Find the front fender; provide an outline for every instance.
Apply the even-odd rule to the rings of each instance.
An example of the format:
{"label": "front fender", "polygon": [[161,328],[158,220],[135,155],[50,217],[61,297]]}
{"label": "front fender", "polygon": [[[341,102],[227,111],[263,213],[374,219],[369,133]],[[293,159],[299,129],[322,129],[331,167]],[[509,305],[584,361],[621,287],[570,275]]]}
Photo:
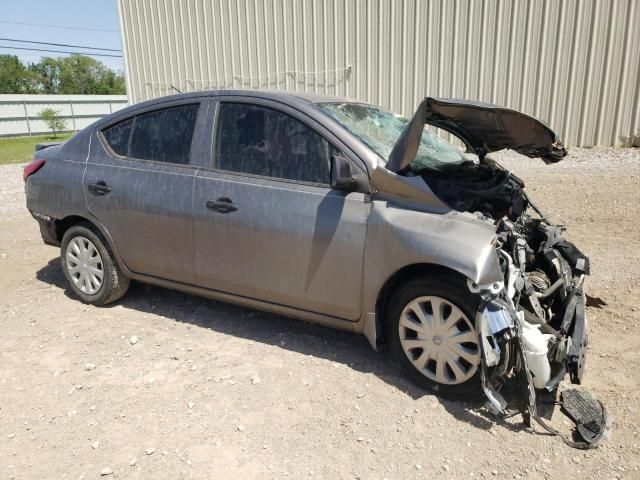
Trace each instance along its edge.
{"label": "front fender", "polygon": [[368,222],[365,255],[364,278],[366,295],[364,307],[366,312],[373,312],[378,294],[388,279],[396,272],[409,265],[428,264],[442,266],[457,272],[478,285],[504,281],[495,248],[496,235],[492,225],[456,211],[450,211],[446,213],[431,213],[407,209],[400,205],[394,205],[391,201],[374,201]]}

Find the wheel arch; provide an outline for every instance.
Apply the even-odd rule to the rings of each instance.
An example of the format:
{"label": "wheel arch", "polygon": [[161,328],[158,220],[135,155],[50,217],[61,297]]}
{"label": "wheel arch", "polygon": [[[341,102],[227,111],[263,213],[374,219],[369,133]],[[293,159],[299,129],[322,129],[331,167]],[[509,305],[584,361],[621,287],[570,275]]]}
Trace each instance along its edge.
{"label": "wheel arch", "polygon": [[123,263],[116,245],[108,231],[104,227],[97,219],[90,215],[70,214],[61,219],[55,221],[56,238],[60,244],[64,235],[69,228],[82,223],[87,223],[94,227],[101,235],[107,243],[108,247],[112,253],[119,267],[124,273],[128,275],[129,271]]}
{"label": "wheel arch", "polygon": [[378,293],[375,308],[375,318],[376,342],[379,344],[387,344],[384,326],[385,316],[389,301],[394,291],[401,285],[417,277],[424,276],[431,276],[444,275],[456,277],[465,282],[467,278],[461,273],[455,270],[442,265],[429,263],[417,263],[406,265],[395,272],[387,279]]}
{"label": "wheel arch", "polygon": [[87,223],[94,224],[90,220],[86,218],[79,215],[69,215],[61,219],[55,221],[55,232],[58,243],[61,243],[65,233],[72,227],[81,223]]}

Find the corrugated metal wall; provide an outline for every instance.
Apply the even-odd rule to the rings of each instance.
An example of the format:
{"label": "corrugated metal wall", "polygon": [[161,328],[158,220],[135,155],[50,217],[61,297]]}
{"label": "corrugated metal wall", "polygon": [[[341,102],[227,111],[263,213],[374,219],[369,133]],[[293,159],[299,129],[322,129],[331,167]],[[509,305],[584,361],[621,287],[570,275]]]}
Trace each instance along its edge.
{"label": "corrugated metal wall", "polygon": [[182,91],[223,88],[261,88],[312,91],[354,97],[408,115],[425,95],[463,98],[485,101],[517,109],[542,119],[554,128],[568,146],[630,145],[640,140],[640,0],[177,0],[118,0],[125,54],[129,97],[132,102],[174,93],[171,85]]}

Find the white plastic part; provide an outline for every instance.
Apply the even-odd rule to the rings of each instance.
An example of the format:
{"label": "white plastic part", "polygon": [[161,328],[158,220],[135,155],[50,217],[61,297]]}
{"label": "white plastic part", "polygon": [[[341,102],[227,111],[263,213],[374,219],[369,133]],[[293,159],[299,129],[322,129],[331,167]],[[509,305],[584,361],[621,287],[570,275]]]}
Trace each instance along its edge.
{"label": "white plastic part", "polygon": [[521,322],[522,330],[522,334],[521,338],[523,345],[529,369],[533,376],[533,384],[536,389],[540,389],[544,388],[550,377],[550,364],[548,358],[548,342],[551,335],[540,333],[540,325],[534,325],[524,321]]}
{"label": "white plastic part", "polygon": [[500,249],[499,254],[501,255],[506,259],[508,264],[506,280],[507,295],[509,299],[513,299],[516,293],[515,283],[520,274],[520,269],[515,266],[512,259],[510,255]]}
{"label": "white plastic part", "polygon": [[508,269],[508,279],[507,294],[510,299],[514,299],[516,292],[515,284],[517,279],[520,274],[520,269],[516,267],[510,262]]}
{"label": "white plastic part", "polygon": [[501,281],[497,282],[481,284],[477,284],[471,280],[467,278],[467,283],[469,290],[473,293],[477,293],[482,294],[488,292],[492,295],[497,295],[504,287],[504,282]]}

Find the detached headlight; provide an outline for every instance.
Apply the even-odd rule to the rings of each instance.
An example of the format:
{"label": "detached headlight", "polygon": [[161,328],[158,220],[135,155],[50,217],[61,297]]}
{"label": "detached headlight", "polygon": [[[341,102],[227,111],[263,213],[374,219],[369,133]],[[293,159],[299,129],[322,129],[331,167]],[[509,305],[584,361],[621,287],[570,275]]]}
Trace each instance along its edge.
{"label": "detached headlight", "polygon": [[514,323],[510,313],[503,307],[493,302],[488,302],[485,307],[482,313],[486,318],[488,323],[489,329],[492,335],[495,336],[502,333],[506,330],[510,330],[514,325]]}
{"label": "detached headlight", "polygon": [[479,309],[476,319],[476,327],[479,333],[480,339],[481,352],[486,365],[490,367],[496,365],[500,362],[501,354],[500,344],[503,344],[509,337],[514,324],[510,313],[502,306],[492,301],[484,302],[484,308]]}

